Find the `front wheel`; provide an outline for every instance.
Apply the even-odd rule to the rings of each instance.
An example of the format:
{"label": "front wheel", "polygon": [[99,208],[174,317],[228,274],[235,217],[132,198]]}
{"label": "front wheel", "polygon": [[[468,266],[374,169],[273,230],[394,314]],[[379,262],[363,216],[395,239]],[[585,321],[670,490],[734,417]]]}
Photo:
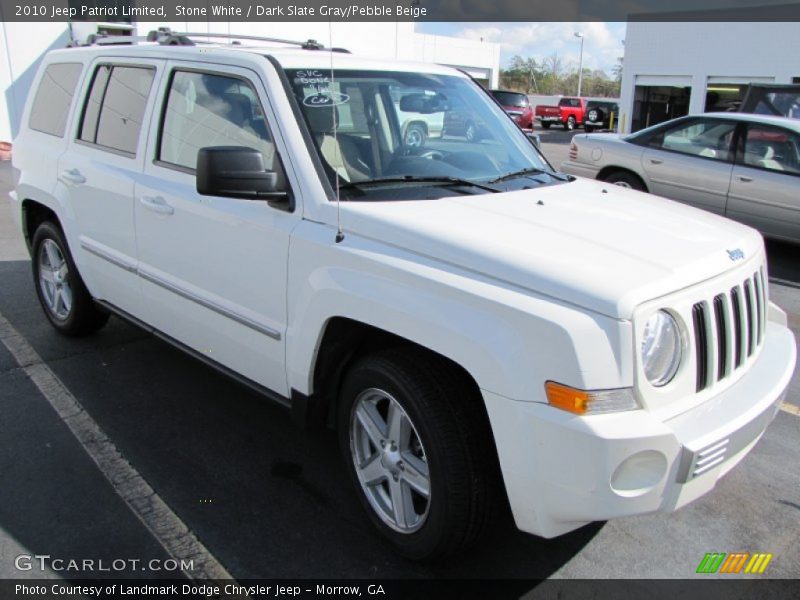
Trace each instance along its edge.
{"label": "front wheel", "polygon": [[401,554],[414,559],[440,559],[458,553],[474,542],[489,521],[494,503],[489,500],[497,485],[494,448],[487,420],[477,409],[481,400],[449,366],[406,350],[392,350],[365,357],[349,370],[342,387],[339,410],[339,430],[341,451],[361,502],[373,523]]}
{"label": "front wheel", "polygon": [[576,124],[576,120],[574,116],[569,116],[564,126],[565,130],[573,131],[575,128]]}
{"label": "front wheel", "polygon": [[420,124],[416,123],[409,125],[405,133],[404,140],[404,144],[409,147],[415,148],[424,146],[427,139],[427,133],[424,127]]}
{"label": "front wheel", "polygon": [[97,307],[80,276],[70,253],[63,234],[58,226],[50,222],[44,222],[35,231],[32,243],[33,253],[32,266],[35,286],[38,298],[44,312],[55,329],[61,333],[71,336],[83,336],[98,330],[107,322],[109,315]]}
{"label": "front wheel", "polygon": [[633,173],[625,171],[613,171],[602,178],[602,180],[615,185],[626,188],[641,191],[648,191],[643,181],[638,176]]}

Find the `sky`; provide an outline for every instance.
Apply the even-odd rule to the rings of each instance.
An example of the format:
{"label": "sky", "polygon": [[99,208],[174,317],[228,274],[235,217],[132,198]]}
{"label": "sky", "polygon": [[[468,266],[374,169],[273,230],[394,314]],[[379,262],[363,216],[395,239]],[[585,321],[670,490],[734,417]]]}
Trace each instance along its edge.
{"label": "sky", "polygon": [[599,22],[541,22],[519,23],[506,22],[494,23],[416,23],[416,32],[452,36],[501,43],[501,67],[505,67],[515,54],[525,58],[533,56],[538,61],[556,51],[566,67],[578,67],[580,52],[580,39],[573,36],[577,31],[584,34],[583,66],[593,69],[602,69],[610,77],[617,58],[624,55],[625,23]]}

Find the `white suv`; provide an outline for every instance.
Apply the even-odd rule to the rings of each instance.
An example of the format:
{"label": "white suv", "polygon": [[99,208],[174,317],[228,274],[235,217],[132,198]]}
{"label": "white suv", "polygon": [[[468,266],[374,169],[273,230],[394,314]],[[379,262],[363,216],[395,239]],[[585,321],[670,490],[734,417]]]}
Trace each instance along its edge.
{"label": "white suv", "polygon": [[[306,48],[153,44],[75,48],[50,52],[41,64],[14,148],[17,216],[30,248],[37,292],[47,318],[64,335],[95,332],[113,312],[149,330],[288,407],[299,422],[335,427],[355,490],[375,526],[405,555],[417,558],[445,557],[473,542],[506,497],[520,530],[551,538],[593,521],[680,507],[704,494],[754,446],[777,411],[795,366],[795,343],[783,312],[768,301],[765,253],[761,236],[746,226],[663,199],[555,172],[498,104],[465,74],[444,66],[366,59],[307,44]],[[481,139],[434,130],[406,144],[401,122],[412,113],[451,124],[469,119],[487,124]]]}

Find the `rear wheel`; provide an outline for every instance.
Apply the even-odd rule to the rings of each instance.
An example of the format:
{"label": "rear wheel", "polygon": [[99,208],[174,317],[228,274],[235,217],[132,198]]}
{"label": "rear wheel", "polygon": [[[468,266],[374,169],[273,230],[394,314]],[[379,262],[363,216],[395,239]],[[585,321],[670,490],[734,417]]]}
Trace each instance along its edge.
{"label": "rear wheel", "polygon": [[614,171],[607,174],[601,178],[604,181],[626,188],[642,191],[647,191],[646,187],[642,180],[636,174],[626,171]]}
{"label": "rear wheel", "polygon": [[32,265],[35,287],[39,301],[47,317],[56,330],[66,335],[75,336],[87,335],[101,328],[107,322],[109,315],[97,307],[80,276],[69,251],[62,230],[53,222],[44,222],[36,230],[32,241],[33,253]]}
{"label": "rear wheel", "polygon": [[381,352],[361,359],[349,370],[342,387],[339,410],[339,431],[341,451],[360,499],[372,522],[400,553],[414,559],[438,559],[458,553],[475,541],[489,520],[495,503],[489,500],[498,484],[493,440],[478,396],[450,366],[435,358],[403,349]]}

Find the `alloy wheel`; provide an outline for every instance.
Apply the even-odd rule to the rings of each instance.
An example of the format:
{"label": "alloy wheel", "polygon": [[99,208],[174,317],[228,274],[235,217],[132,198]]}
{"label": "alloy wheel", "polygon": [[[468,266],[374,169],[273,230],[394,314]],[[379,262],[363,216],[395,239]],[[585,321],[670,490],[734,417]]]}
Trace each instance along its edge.
{"label": "alloy wheel", "polygon": [[73,292],[69,280],[69,270],[64,254],[54,240],[48,238],[43,241],[40,247],[38,260],[39,264],[39,284],[47,309],[57,319],[62,321],[68,318],[72,309],[73,301]]}
{"label": "alloy wheel", "polygon": [[350,418],[350,451],[359,483],[370,505],[380,519],[393,530],[406,534],[413,533],[422,527],[428,515],[431,496],[431,485],[427,457],[416,428],[407,413],[392,395],[382,389],[370,388],[360,393],[354,402]]}

